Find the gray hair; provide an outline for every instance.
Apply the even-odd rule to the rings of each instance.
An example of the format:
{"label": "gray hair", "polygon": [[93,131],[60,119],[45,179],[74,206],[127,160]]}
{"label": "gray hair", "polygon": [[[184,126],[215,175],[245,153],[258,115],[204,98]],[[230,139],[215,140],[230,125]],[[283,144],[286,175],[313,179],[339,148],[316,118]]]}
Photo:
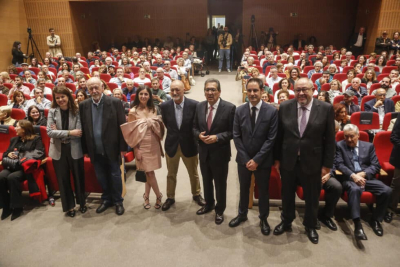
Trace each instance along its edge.
{"label": "gray hair", "polygon": [[76,75],[82,75],[83,77],[84,73],[82,71],[78,71],[77,70]]}
{"label": "gray hair", "polygon": [[323,66],[322,62],[318,61],[316,62],[315,62],[314,66],[315,68],[318,64],[320,67],[324,67]]}
{"label": "gray hair", "polygon": [[206,85],[209,83],[216,83],[217,85],[217,89],[220,93],[221,92],[221,88],[220,81],[214,78],[210,78],[206,80],[204,86],[204,90],[206,89]]}
{"label": "gray hair", "polygon": [[115,88],[113,91],[114,94],[116,90],[117,91],[120,91],[121,94],[123,94],[122,89],[118,88]]}
{"label": "gray hair", "polygon": [[47,81],[43,78],[39,78],[37,81],[37,84],[41,82],[45,82]]}
{"label": "gray hair", "polygon": [[353,124],[346,124],[344,127],[343,131],[345,132],[349,131],[353,131],[357,133],[355,134],[359,134],[359,130],[357,126]]}

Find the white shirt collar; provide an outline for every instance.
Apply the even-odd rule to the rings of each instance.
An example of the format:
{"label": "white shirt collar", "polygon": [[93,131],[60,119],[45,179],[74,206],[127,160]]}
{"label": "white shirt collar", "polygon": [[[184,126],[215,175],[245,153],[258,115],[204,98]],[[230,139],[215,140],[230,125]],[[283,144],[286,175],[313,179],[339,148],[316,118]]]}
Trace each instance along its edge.
{"label": "white shirt collar", "polygon": [[[220,101],[220,97],[217,102],[213,105],[213,109],[216,110],[218,108]],[[208,102],[207,104],[207,108],[209,109],[210,108],[210,104]]]}
{"label": "white shirt collar", "polygon": [[[260,109],[262,104],[262,100],[260,98],[260,100],[256,106],[253,107],[256,107],[259,112]],[[250,112],[253,106],[249,101],[249,104]]]}
{"label": "white shirt collar", "polygon": [[95,102],[93,98],[92,99],[93,104],[97,106],[101,103],[102,99],[103,99],[104,93],[102,93],[101,97],[98,103]]}
{"label": "white shirt collar", "polygon": [[174,101],[175,109],[177,106],[181,106],[183,110],[185,98],[184,96],[183,99],[181,103],[180,104],[176,104]]}

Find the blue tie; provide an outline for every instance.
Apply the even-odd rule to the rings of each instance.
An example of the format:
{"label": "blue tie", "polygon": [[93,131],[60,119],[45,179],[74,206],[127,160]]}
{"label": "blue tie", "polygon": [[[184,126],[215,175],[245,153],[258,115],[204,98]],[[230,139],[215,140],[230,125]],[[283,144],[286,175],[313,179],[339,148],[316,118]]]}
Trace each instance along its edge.
{"label": "blue tie", "polygon": [[355,148],[352,149],[353,155],[353,160],[354,164],[355,172],[357,172],[357,173],[362,171],[361,166],[360,168],[359,157],[356,152]]}

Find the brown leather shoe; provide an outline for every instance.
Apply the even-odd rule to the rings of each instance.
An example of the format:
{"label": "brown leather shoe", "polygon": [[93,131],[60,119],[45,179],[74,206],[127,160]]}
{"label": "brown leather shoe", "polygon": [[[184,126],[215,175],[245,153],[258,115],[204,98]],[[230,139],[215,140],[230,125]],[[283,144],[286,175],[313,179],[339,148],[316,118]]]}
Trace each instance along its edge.
{"label": "brown leather shoe", "polygon": [[170,198],[167,198],[163,205],[162,206],[162,211],[167,211],[175,202],[175,200]]}
{"label": "brown leather shoe", "polygon": [[193,196],[193,200],[200,206],[205,206],[206,204],[205,200],[204,199],[201,195],[196,195],[198,196]]}

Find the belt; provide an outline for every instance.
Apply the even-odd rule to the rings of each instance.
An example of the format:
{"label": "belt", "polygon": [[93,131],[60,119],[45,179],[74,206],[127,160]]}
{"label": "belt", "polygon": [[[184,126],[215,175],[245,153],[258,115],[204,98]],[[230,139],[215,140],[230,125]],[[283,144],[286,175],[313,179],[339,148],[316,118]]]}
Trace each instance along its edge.
{"label": "belt", "polygon": [[64,144],[70,144],[71,141],[69,140],[61,140],[61,143]]}

